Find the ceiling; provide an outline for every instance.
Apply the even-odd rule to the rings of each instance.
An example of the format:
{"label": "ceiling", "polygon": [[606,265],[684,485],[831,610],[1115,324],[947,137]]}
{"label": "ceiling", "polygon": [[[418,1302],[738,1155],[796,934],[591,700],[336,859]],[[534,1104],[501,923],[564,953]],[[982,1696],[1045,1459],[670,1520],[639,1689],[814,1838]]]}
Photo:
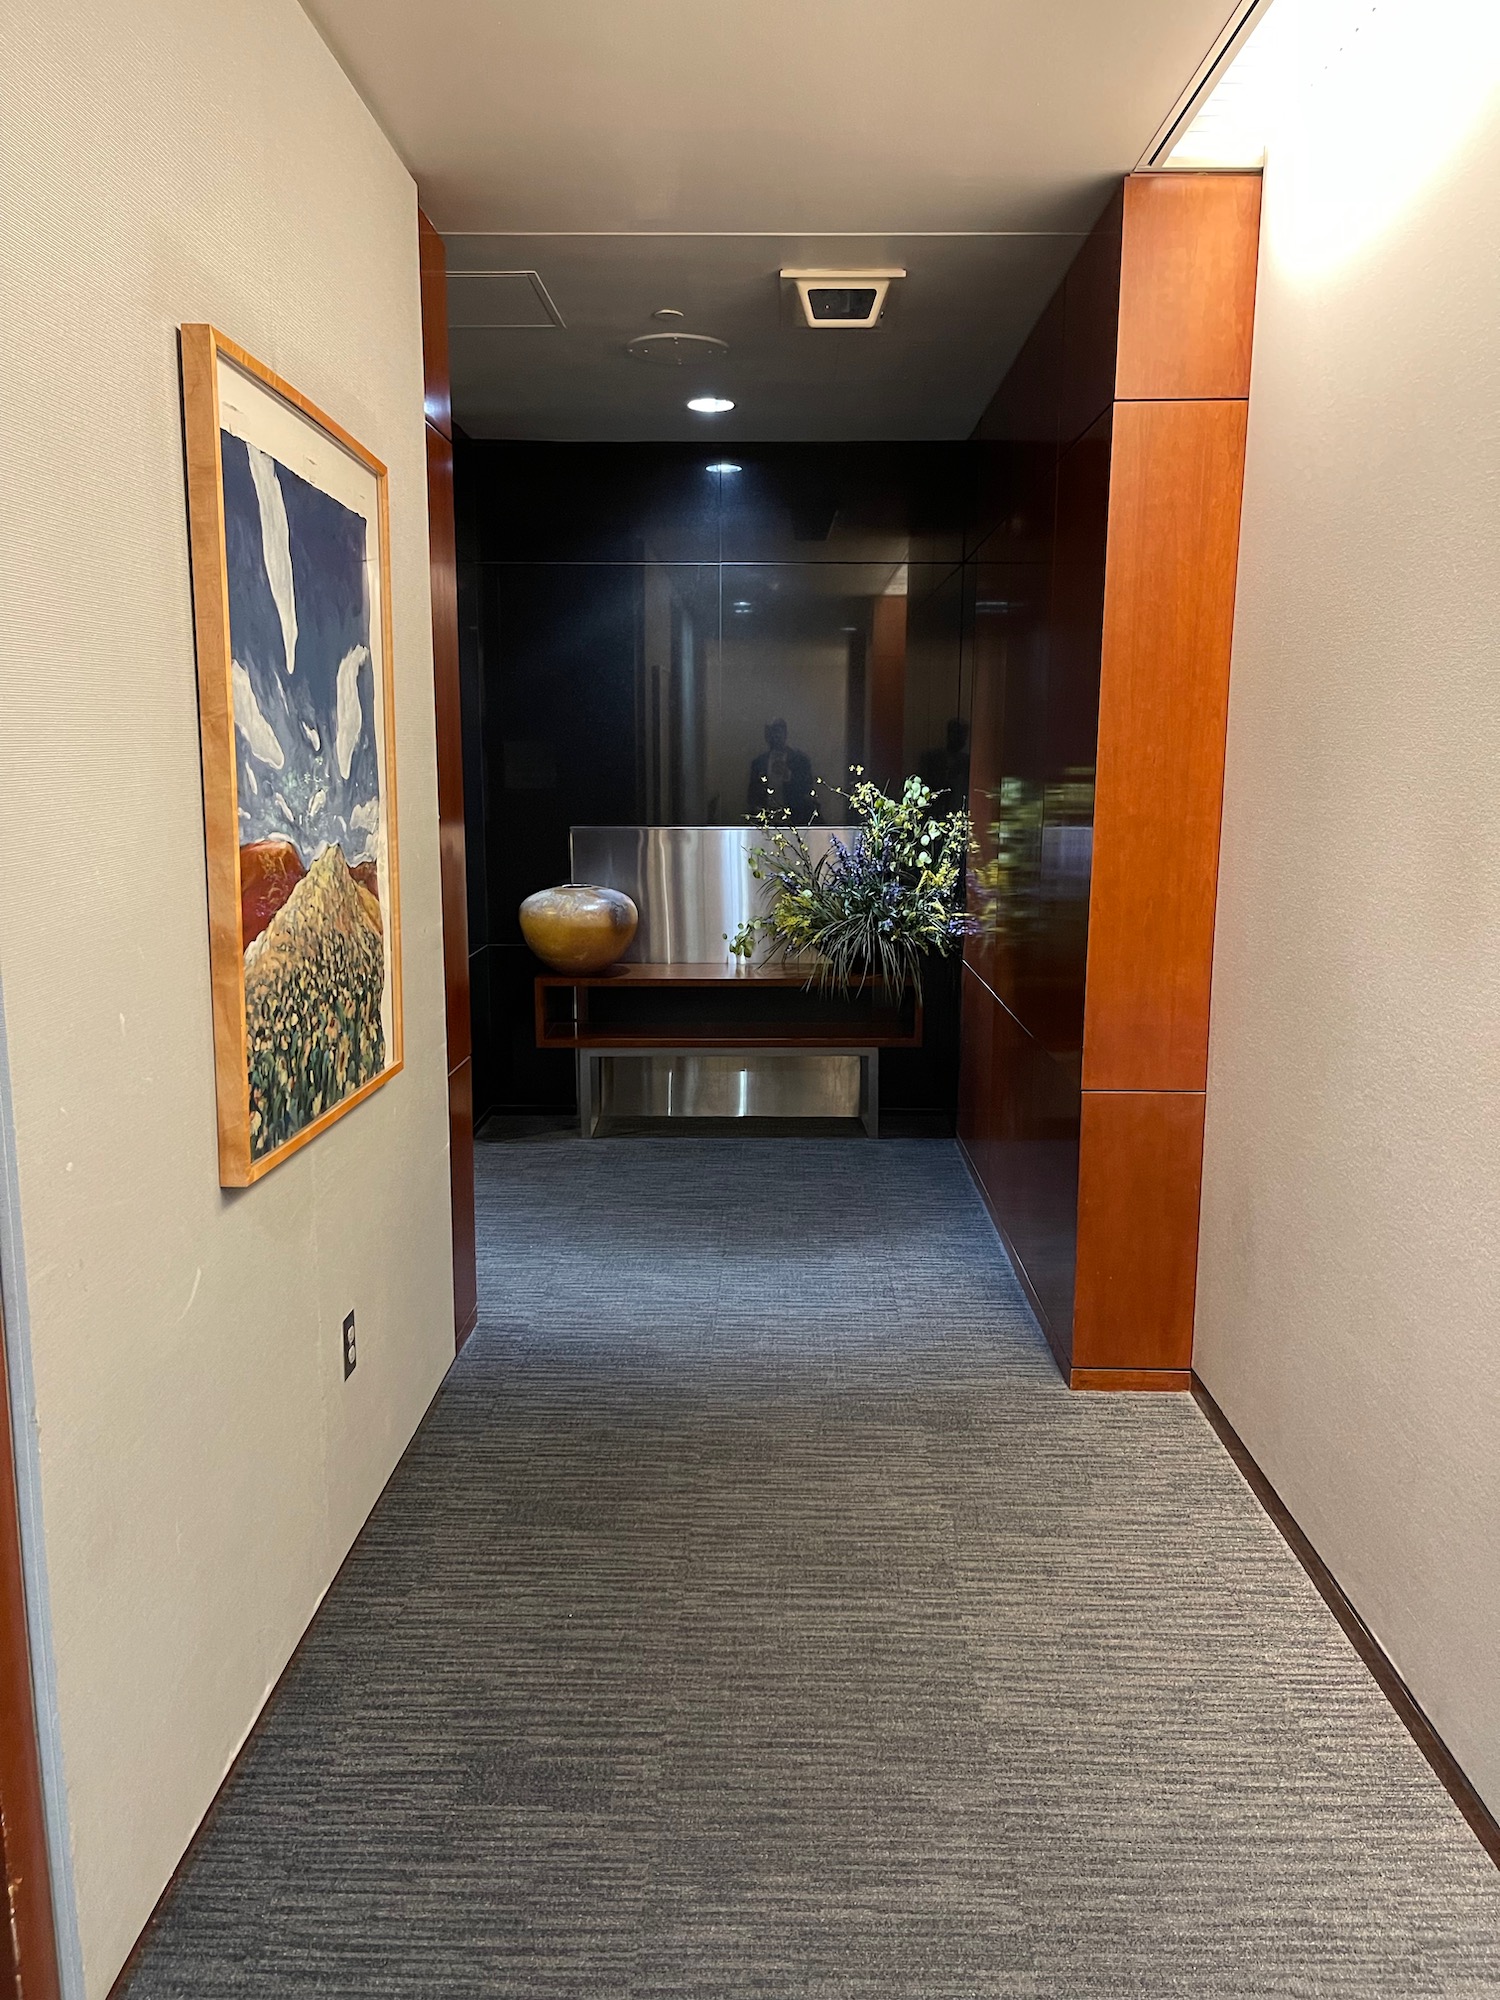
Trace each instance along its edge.
{"label": "ceiling", "polygon": [[[454,413],[473,436],[611,440],[945,439],[966,436],[1119,175],[1135,165],[1223,32],[1232,0],[680,0],[422,0],[303,0],[309,13],[416,177],[425,210],[449,242]],[[882,325],[870,331],[802,327],[777,273],[784,266],[905,268]],[[685,315],[672,325],[727,341],[728,351],[678,369],[643,364],[624,352],[663,306]],[[518,312],[462,273],[538,271],[562,325],[537,308]],[[695,418],[684,403],[705,390],[735,399],[729,416]]]}

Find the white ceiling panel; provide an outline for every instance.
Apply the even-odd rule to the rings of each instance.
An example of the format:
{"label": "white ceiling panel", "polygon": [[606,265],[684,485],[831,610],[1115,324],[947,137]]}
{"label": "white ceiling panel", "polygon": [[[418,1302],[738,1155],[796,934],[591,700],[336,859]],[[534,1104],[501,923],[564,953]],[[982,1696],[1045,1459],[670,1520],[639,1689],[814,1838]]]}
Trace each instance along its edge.
{"label": "white ceiling panel", "polygon": [[[537,271],[563,322],[454,329],[454,412],[476,435],[606,439],[699,436],[678,372],[630,361],[622,351],[662,304],[684,311],[682,326],[729,342],[721,379],[739,406],[715,433],[726,438],[957,437],[971,425],[1118,175],[1132,168],[1224,27],[1231,0],[731,0],[716,7],[699,0],[423,0],[304,0],[314,20],[414,173],[428,214],[448,239],[453,267],[494,272]],[[776,273],[782,265],[907,267],[883,326],[867,333],[797,330],[785,319]]]}

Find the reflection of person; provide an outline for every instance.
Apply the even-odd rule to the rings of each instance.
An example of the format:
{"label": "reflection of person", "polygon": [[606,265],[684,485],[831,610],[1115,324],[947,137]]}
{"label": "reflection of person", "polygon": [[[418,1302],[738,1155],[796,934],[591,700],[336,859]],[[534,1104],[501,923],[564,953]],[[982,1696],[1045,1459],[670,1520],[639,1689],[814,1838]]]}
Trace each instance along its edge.
{"label": "reflection of person", "polygon": [[789,746],[787,721],[779,718],[766,725],[764,733],[768,749],[751,761],[747,810],[752,818],[764,810],[788,814],[792,823],[805,825],[812,823],[815,808],[812,764],[805,753]]}
{"label": "reflection of person", "polygon": [[920,776],[935,795],[951,794],[950,807],[966,805],[969,781],[969,726],[962,719],[952,718],[946,725],[944,749],[925,752],[920,761]]}

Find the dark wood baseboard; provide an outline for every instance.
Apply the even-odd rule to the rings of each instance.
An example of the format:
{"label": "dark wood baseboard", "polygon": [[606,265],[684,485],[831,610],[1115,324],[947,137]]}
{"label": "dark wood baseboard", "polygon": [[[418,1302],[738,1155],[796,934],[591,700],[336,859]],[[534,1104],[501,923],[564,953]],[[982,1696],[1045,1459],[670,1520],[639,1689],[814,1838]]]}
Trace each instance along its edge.
{"label": "dark wood baseboard", "polygon": [[1135,1368],[1084,1367],[1072,1369],[1069,1374],[1069,1386],[1076,1391],[1133,1392],[1191,1392],[1194,1379],[1190,1370]]}
{"label": "dark wood baseboard", "polygon": [[1201,1380],[1194,1374],[1191,1393],[1247,1484],[1297,1559],[1492,1862],[1500,1869],[1500,1823],[1484,1802],[1383,1649]]}
{"label": "dark wood baseboard", "polygon": [[461,1349],[478,1325],[479,1309],[477,1300],[457,1329],[456,1348]]}

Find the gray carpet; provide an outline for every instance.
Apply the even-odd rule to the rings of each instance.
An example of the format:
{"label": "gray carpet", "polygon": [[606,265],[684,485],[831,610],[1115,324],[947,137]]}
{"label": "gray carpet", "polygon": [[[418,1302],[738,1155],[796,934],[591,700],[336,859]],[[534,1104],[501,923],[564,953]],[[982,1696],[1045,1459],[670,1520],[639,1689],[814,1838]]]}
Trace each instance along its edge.
{"label": "gray carpet", "polygon": [[479,1148],[483,1321],[350,1560],[127,1987],[130,1997],[252,1995],[683,1999],[958,2000],[1500,1995],[1500,1881],[1188,1398],[1076,1397],[1064,1392],[952,1144],[670,1139]]}

